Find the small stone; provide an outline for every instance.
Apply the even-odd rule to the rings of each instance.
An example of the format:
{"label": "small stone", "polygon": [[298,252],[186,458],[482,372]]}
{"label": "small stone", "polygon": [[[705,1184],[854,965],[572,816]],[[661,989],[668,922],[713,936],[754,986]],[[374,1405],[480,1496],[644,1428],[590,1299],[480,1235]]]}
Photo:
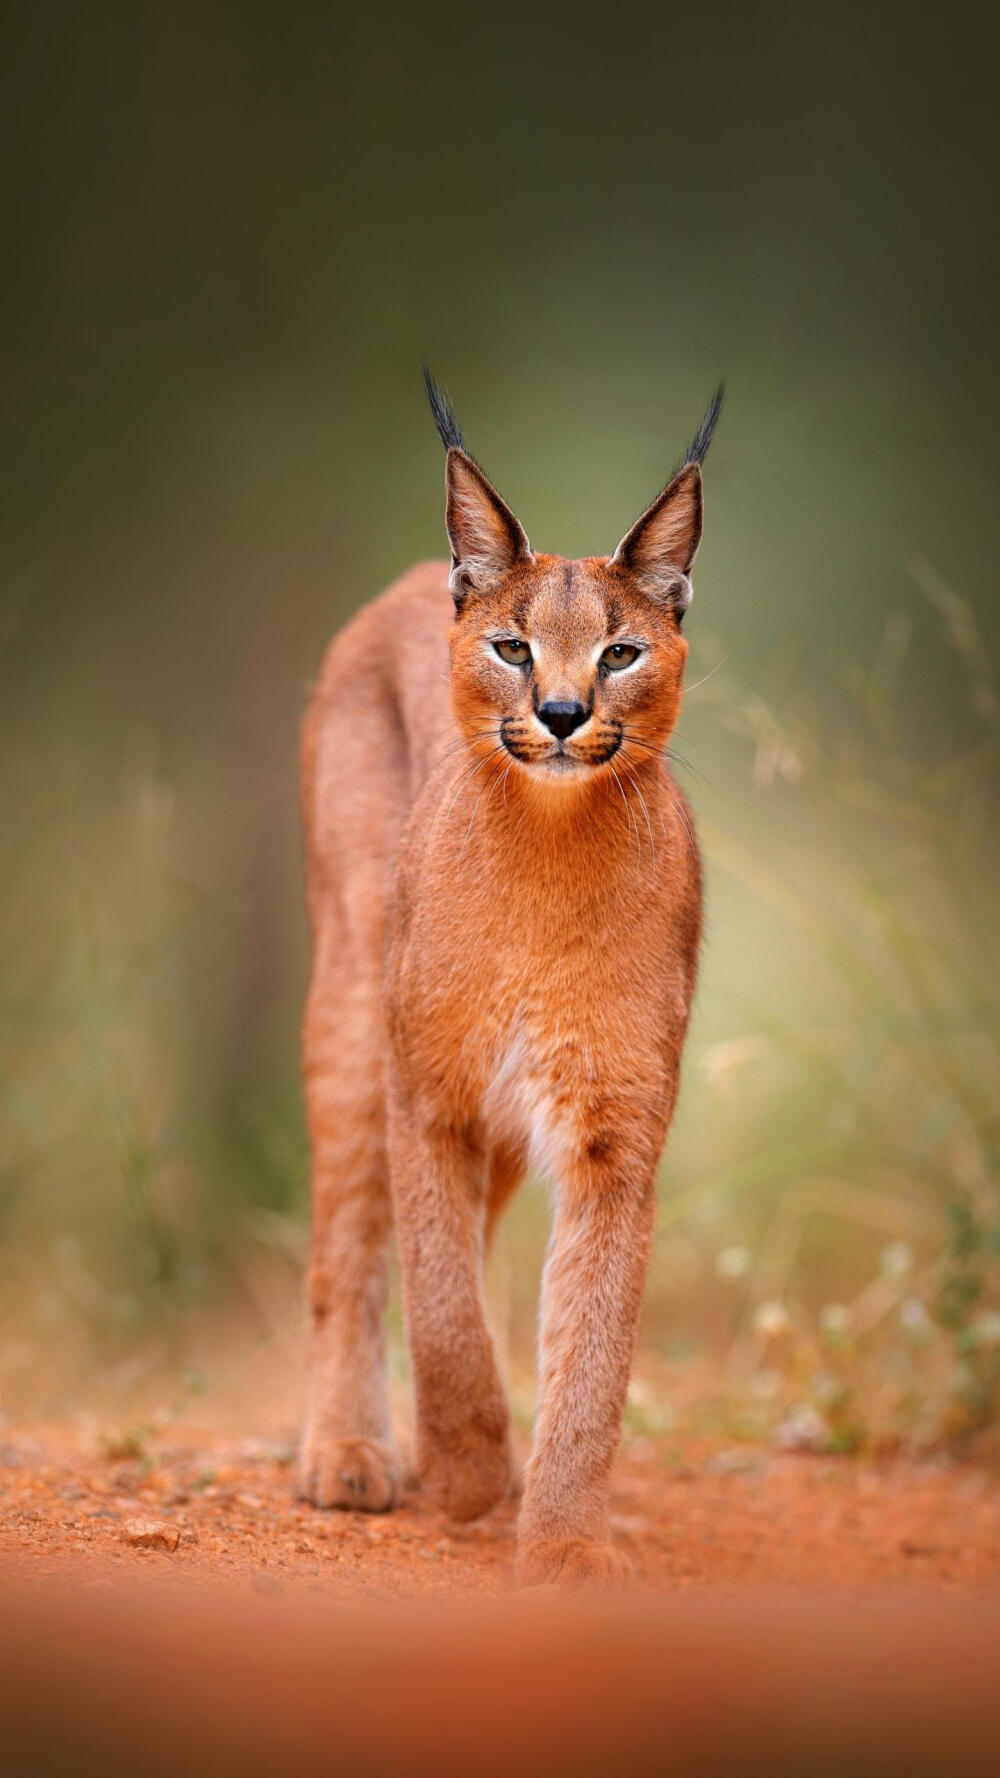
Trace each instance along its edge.
{"label": "small stone", "polygon": [[97,1442],[99,1454],[110,1461],[140,1460],[146,1455],[146,1437],[142,1430],[136,1427],[122,1430],[110,1430],[99,1433]]}
{"label": "small stone", "polygon": [[175,1526],[161,1520],[147,1519],[133,1519],[127,1521],[123,1529],[123,1535],[126,1542],[134,1548],[160,1550],[170,1553],[176,1550],[180,1541],[180,1530]]}

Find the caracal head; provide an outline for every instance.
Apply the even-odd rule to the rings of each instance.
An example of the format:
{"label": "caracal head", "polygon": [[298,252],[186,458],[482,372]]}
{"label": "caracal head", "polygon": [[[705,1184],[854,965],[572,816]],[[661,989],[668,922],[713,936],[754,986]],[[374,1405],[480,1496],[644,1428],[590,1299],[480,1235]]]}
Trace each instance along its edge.
{"label": "caracal head", "polygon": [[541,784],[580,784],[597,773],[660,756],[677,719],[687,647],[680,626],[692,596],[691,571],[703,528],[702,464],[722,404],[719,389],[680,468],[609,556],[570,560],[534,551],[518,520],[468,452],[449,402],[425,371],[429,401],[446,450],[447,525],[452,561],[450,583],[456,607],[451,639],[451,698],[457,724],[472,750],[483,757],[505,758]]}

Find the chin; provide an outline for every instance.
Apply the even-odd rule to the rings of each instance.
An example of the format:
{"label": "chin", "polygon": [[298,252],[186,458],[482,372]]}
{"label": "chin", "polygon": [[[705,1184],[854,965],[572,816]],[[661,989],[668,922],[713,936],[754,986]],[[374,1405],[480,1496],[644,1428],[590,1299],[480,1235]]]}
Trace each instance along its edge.
{"label": "chin", "polygon": [[555,755],[539,763],[535,769],[542,775],[551,779],[564,781],[584,774],[590,770],[587,764],[568,755]]}

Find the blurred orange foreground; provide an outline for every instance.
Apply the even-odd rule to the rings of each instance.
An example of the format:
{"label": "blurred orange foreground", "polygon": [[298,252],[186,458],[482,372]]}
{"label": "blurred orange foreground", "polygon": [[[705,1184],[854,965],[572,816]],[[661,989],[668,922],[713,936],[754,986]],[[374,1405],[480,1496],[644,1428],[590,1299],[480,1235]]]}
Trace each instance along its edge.
{"label": "blurred orange foreground", "polygon": [[99,1579],[76,1589],[15,1583],[0,1602],[0,1705],[4,1772],[16,1778],[36,1773],[252,1774],[335,1773],[680,1773],[996,1773],[1000,1740],[1000,1604],[925,1596],[840,1600],[755,1594],[571,1599],[546,1592],[495,1599],[345,1604],[191,1584],[178,1589],[137,1581],[122,1589]]}

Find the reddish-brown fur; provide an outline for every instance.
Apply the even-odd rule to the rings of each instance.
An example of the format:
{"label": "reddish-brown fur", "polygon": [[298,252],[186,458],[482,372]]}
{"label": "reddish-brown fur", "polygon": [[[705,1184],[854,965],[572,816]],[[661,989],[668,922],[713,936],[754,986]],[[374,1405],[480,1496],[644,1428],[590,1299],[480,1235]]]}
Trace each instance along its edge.
{"label": "reddish-brown fur", "polygon": [[[402,1480],[386,1397],[382,1328],[391,1226],[398,1240],[414,1383],[416,1462],[426,1492],[459,1520],[485,1513],[515,1485],[507,1403],[484,1313],[481,1276],[488,1235],[504,1202],[528,1167],[551,1180],[556,1208],[541,1305],[539,1411],[519,1522],[519,1572],[523,1580],[608,1578],[619,1566],[608,1541],[606,1502],[653,1229],[655,1173],[675,1102],[700,934],[700,871],[690,814],[665,765],[664,750],[678,713],[687,647],[678,627],[701,523],[701,470],[689,463],[609,559],[568,560],[532,552],[516,520],[463,450],[448,451],[448,517],[453,569],[437,562],[420,565],[359,613],[332,643],[304,728],[303,793],[314,964],[304,1026],[304,1065],[313,1165],[309,1388],[300,1478],[318,1505],[386,1509]],[[594,706],[576,733],[558,742],[535,713],[547,699]],[[622,672],[598,658],[623,635],[643,644],[638,661]],[[526,666],[497,657],[495,640],[531,647]]]}

